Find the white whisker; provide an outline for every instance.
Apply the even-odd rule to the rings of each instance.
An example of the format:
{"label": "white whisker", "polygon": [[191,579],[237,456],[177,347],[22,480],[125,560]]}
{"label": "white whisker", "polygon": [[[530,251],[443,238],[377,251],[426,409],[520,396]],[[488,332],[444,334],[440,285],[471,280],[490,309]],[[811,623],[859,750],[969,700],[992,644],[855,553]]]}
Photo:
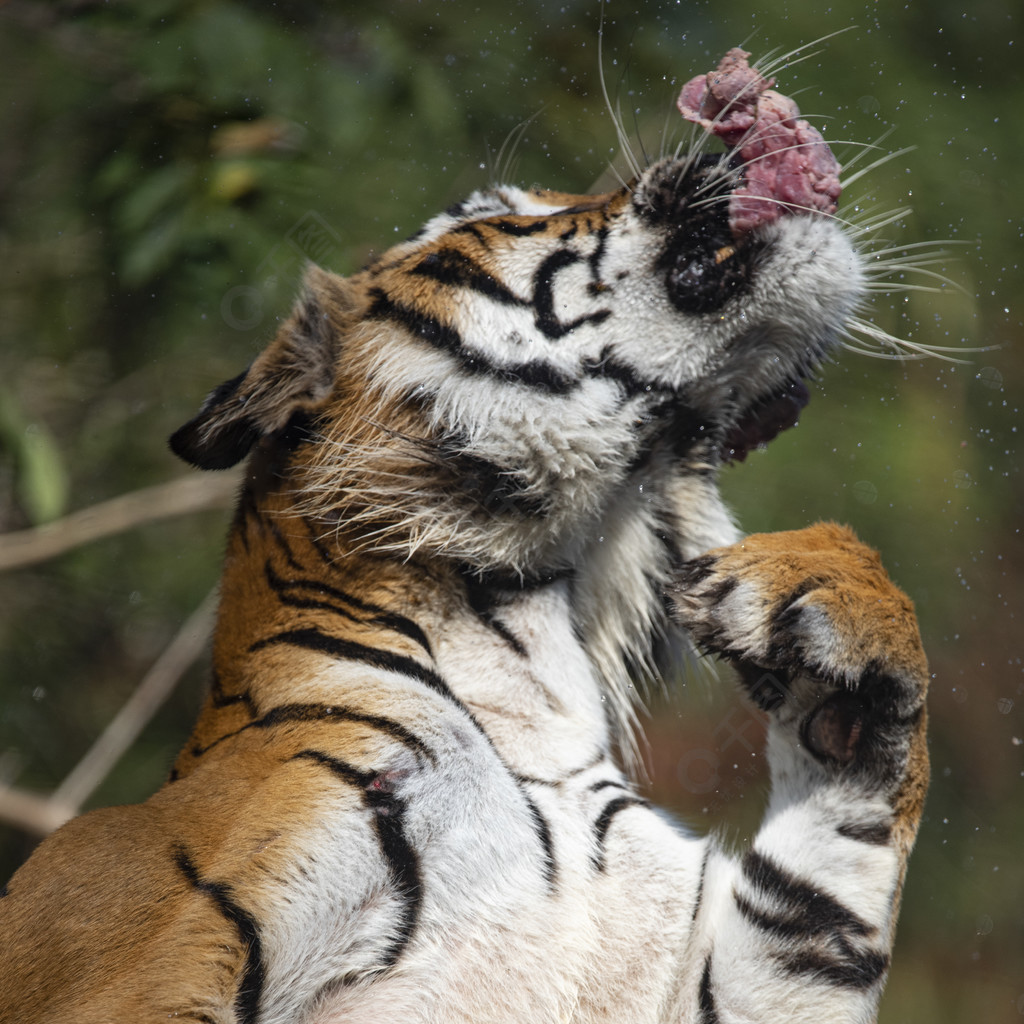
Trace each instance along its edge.
{"label": "white whisker", "polygon": [[634,154],[627,134],[622,124],[621,114],[612,103],[608,91],[603,59],[604,15],[604,7],[602,3],[598,32],[597,50],[599,82],[603,99],[613,123],[620,148],[633,176],[638,178],[643,171]]}
{"label": "white whisker", "polygon": [[943,289],[937,286],[904,283],[870,282],[864,285],[865,292],[873,292],[881,294],[895,294],[913,292],[936,294],[941,293]]}
{"label": "white whisker", "polygon": [[859,150],[850,159],[842,162],[843,169],[845,173],[868,154],[873,151],[887,152],[882,145],[895,131],[895,127],[890,127],[872,143],[867,143],[856,140],[830,140],[830,147],[841,146],[850,146]]}
{"label": "white whisker", "polygon": [[[925,267],[906,264],[898,264],[893,267],[882,267],[868,268],[872,275],[878,277],[884,272],[895,270],[910,273],[936,281],[940,285],[951,288],[964,294],[969,294],[964,287],[949,279],[946,275],[930,270]],[[938,291],[936,287],[928,285],[916,285],[909,282],[893,281],[890,290],[915,290]],[[876,290],[880,289],[883,284],[881,280],[877,281],[871,280],[868,284]]]}
{"label": "white whisker", "polygon": [[915,147],[911,146],[902,148],[880,157],[875,161],[862,168],[849,177],[844,177],[843,181],[844,187],[848,187],[865,175],[888,162],[914,151]]}
{"label": "white whisker", "polygon": [[[970,360],[947,354],[952,353],[967,354],[987,350],[950,346],[928,345],[895,336],[869,321],[854,316],[847,326],[847,337],[856,336],[878,344],[882,349],[871,349],[872,355],[899,360],[933,358],[956,364],[969,364]],[[886,354],[885,349],[893,350]],[[849,347],[845,342],[843,347]]]}
{"label": "white whisker", "polygon": [[844,340],[839,343],[843,349],[854,354],[884,361],[909,362],[922,359],[925,357],[896,352],[885,352],[856,345]]}
{"label": "white whisker", "polygon": [[901,253],[919,249],[927,249],[926,256],[937,257],[931,262],[940,262],[940,258],[948,255],[943,249],[935,250],[933,245],[938,244],[943,246],[954,245],[968,246],[977,244],[976,240],[956,239],[944,239],[939,242],[926,241],[896,245],[884,249],[872,250],[872,256],[887,256],[893,253]]}
{"label": "white whisker", "polygon": [[508,132],[493,160],[489,161],[492,165],[492,180],[496,183],[503,183],[515,179],[514,164],[517,159],[517,150],[529,126],[539,115],[539,111],[520,122]]}
{"label": "white whisker", "polygon": [[768,51],[761,60],[766,62],[762,68],[760,60],[754,64],[765,78],[781,69],[792,67],[823,53],[824,49],[810,51],[809,47],[816,47],[842,34],[854,30],[857,26],[846,26],[793,49],[787,53],[774,57],[775,50]]}

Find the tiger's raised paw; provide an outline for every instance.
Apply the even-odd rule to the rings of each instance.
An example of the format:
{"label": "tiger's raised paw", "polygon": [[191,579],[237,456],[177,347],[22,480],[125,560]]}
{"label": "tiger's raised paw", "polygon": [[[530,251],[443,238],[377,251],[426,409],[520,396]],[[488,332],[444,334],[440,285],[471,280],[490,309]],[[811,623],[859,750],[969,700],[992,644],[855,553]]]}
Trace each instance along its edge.
{"label": "tiger's raised paw", "polygon": [[823,765],[896,781],[904,771],[913,734],[923,734],[923,709],[928,673],[912,603],[889,579],[876,552],[861,543],[847,527],[822,522],[802,530],[753,535],[732,546],[716,549],[683,565],[669,591],[676,620],[686,628],[701,651],[719,654],[737,667],[747,693],[785,729],[795,731],[800,743]]}

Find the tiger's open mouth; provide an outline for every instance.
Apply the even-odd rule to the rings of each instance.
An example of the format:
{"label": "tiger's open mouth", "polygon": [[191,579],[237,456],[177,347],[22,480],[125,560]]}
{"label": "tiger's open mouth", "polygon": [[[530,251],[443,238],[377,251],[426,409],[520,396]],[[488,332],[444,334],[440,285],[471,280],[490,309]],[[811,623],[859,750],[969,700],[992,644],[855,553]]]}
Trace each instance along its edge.
{"label": "tiger's open mouth", "polygon": [[719,448],[719,457],[723,463],[742,462],[752,449],[768,444],[780,433],[796,425],[802,410],[809,402],[809,391],[803,380],[794,377],[778,393],[760,400],[750,407],[728,431]]}

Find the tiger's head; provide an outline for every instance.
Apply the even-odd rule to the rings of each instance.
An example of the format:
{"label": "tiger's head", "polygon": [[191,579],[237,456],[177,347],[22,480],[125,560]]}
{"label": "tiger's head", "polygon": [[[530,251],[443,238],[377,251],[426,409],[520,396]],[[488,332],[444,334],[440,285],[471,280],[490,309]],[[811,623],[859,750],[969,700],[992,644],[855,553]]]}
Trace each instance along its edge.
{"label": "tiger's head", "polygon": [[273,342],[242,375],[213,391],[198,415],[171,438],[175,452],[202,468],[227,468],[256,447],[251,478],[287,497],[287,507],[332,529],[341,544],[404,557],[412,553],[446,559],[480,578],[516,580],[572,572],[582,625],[597,662],[643,656],[645,637],[660,623],[660,586],[674,562],[735,539],[735,529],[715,486],[718,468],[794,424],[808,394],[804,382],[835,344],[862,296],[864,276],[856,247],[835,219],[819,210],[801,211],[768,194],[784,213],[736,226],[729,202],[749,177],[735,146],[716,156],[698,151],[662,159],[617,190],[596,196],[501,186],[474,193],[348,279],[310,267],[301,299]]}
{"label": "tiger's head", "polygon": [[[172,448],[201,468],[225,468],[241,460],[255,443],[263,457],[287,447],[296,482],[296,508],[335,521],[373,523],[378,548],[433,551],[481,570],[538,573],[572,565],[596,529],[614,530],[629,503],[648,506],[688,556],[729,538],[714,488],[715,470],[794,424],[808,394],[804,382],[834,345],[863,290],[856,250],[831,218],[790,214],[736,240],[730,233],[726,205],[712,201],[729,181],[716,157],[665,159],[615,192],[595,196],[501,187],[475,193],[350,279],[309,267],[303,296],[269,348],[240,376],[213,391],[198,416],[174,435]],[[703,510],[679,508],[678,491],[699,490]],[[675,529],[680,513],[692,524]]]}

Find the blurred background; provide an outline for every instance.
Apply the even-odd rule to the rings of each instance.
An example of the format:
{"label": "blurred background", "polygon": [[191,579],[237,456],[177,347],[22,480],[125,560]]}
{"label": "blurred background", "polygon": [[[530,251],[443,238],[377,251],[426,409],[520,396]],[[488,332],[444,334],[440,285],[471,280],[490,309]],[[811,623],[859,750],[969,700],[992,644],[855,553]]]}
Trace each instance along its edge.
{"label": "blurred background", "polygon": [[[725,474],[725,489],[746,530],[795,528],[821,517],[846,521],[881,551],[891,573],[916,601],[934,674],[931,698],[933,786],[909,877],[893,970],[880,1015],[883,1022],[1011,1022],[1024,1018],[1024,694],[1019,621],[1024,573],[1018,431],[1023,373],[1020,257],[1024,147],[1019,121],[1024,18],[1016,0],[879,2],[608,2],[600,60],[598,2],[299,2],[6,0],[0,11],[0,553],[0,876],[7,877],[48,827],[72,809],[142,799],[161,783],[191,724],[204,684],[204,598],[216,582],[233,481],[185,471],[164,444],[213,386],[244,368],[287,312],[305,259],[348,273],[438,211],[493,178],[586,192],[616,158],[615,130],[600,93],[600,69],[627,128],[649,155],[680,132],[673,99],[686,78],[711,69],[728,46],[784,54],[844,28],[778,77],[846,162],[867,142],[898,154],[848,189],[840,214],[892,209],[900,216],[881,234],[895,246],[927,243],[949,285],[877,298],[871,318],[884,329],[924,344],[963,348],[966,362],[885,362],[847,351],[825,372],[800,426]],[[652,699],[648,760],[652,794],[697,829],[717,828],[742,847],[762,807],[758,720],[721,684],[696,679]]]}

